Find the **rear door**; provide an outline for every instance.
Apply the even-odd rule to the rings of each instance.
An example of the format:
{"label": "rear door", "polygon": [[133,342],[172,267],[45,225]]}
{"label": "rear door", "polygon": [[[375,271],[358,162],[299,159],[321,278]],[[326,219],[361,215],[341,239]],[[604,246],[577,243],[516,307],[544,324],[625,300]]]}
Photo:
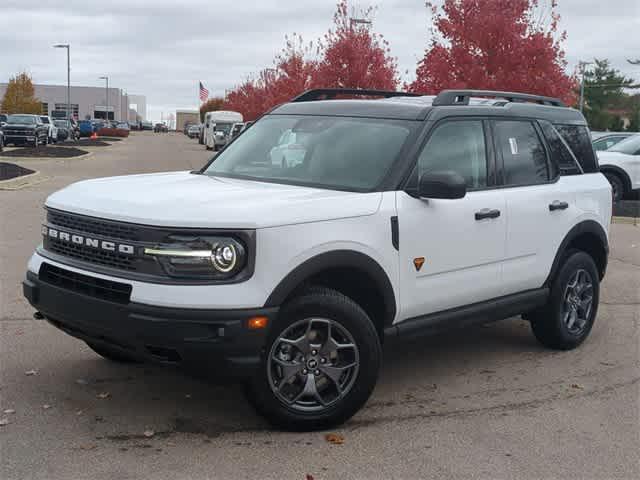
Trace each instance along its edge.
{"label": "rear door", "polygon": [[420,316],[499,297],[502,291],[501,264],[504,257],[506,224],[504,192],[495,188],[492,145],[488,131],[489,123],[482,119],[444,119],[434,127],[421,151],[411,182],[416,182],[423,173],[450,170],[456,171],[466,179],[468,191],[464,198],[452,200],[415,198],[403,191],[397,192],[401,299],[402,307],[399,319],[405,319]]}
{"label": "rear door", "polygon": [[506,202],[506,252],[503,269],[504,295],[511,294],[541,287],[547,276],[561,242],[571,228],[576,210],[575,195],[562,181],[557,163],[552,161],[540,126],[533,120],[509,118],[492,122],[498,166],[498,177],[504,193]]}

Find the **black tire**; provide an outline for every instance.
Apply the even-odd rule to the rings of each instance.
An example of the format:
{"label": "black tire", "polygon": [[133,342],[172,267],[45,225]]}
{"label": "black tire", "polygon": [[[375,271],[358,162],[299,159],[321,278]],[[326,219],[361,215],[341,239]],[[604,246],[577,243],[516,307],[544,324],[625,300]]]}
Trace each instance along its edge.
{"label": "black tire", "polygon": [[604,174],[607,179],[611,185],[612,189],[612,196],[614,203],[622,200],[625,194],[625,183],[623,179],[618,174],[611,172],[605,172]]}
{"label": "black tire", "polygon": [[[254,378],[247,383],[245,391],[248,400],[261,415],[278,428],[291,431],[310,431],[330,428],[343,423],[353,416],[365,403],[373,391],[377,380],[382,354],[380,340],[373,323],[363,309],[351,299],[334,290],[320,287],[312,287],[290,301],[282,308],[277,321],[271,328],[260,368]],[[319,411],[301,411],[279,399],[272,388],[270,381],[270,361],[272,348],[281,335],[293,325],[310,318],[328,319],[343,328],[350,334],[357,349],[359,357],[358,368],[346,393]]]}
{"label": "black tire", "polygon": [[99,345],[88,342],[86,342],[89,347],[95,352],[104,358],[111,361],[119,363],[141,363],[139,360],[120,351],[114,350],[108,347],[103,345]]}
{"label": "black tire", "polygon": [[[546,306],[530,316],[532,331],[539,342],[548,348],[560,350],[569,350],[578,347],[588,336],[594,324],[597,314],[599,299],[599,274],[593,258],[587,253],[577,250],[571,250],[567,254],[555,278],[552,283],[549,301]],[[571,283],[579,272],[586,272],[591,282],[591,289],[585,290],[584,296],[591,292],[592,299],[589,312],[584,314],[584,324],[580,329],[572,331],[565,321],[566,301]]]}

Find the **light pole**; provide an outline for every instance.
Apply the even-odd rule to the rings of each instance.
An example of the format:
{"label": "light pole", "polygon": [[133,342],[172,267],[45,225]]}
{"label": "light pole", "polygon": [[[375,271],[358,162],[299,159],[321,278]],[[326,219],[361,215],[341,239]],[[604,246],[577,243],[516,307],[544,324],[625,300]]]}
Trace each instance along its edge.
{"label": "light pole", "polygon": [[71,124],[71,115],[72,117],[70,106],[70,44],[57,44],[52,47],[57,48],[66,48],[67,52],[67,119]]}
{"label": "light pole", "polygon": [[584,62],[580,61],[579,65],[581,69],[582,78],[581,80],[580,97],[580,101],[579,106],[580,112],[583,112],[584,102],[584,97],[585,75],[585,70],[588,65],[592,65],[594,63],[592,62]]}
{"label": "light pole", "polygon": [[[98,78],[106,80],[106,86],[105,90],[106,94],[105,118],[105,119],[108,123],[109,120],[109,114],[108,116],[109,110],[109,91],[108,93],[109,85],[109,77],[107,76],[102,76]],[[114,116],[114,121],[115,119],[115,114]]]}
{"label": "light pole", "polygon": [[372,21],[364,18],[356,18],[350,17],[349,20],[349,24],[351,29],[353,29],[353,26],[357,24],[372,25]]}

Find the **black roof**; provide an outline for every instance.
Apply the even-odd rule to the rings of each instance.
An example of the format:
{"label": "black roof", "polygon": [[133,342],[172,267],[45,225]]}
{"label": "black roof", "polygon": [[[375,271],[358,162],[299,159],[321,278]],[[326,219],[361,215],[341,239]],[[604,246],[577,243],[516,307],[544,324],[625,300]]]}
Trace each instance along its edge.
{"label": "black roof", "polygon": [[[318,115],[379,118],[419,121],[426,119],[431,111],[438,111],[438,117],[445,115],[466,116],[480,115],[485,116],[502,116],[544,119],[554,123],[586,125],[586,121],[579,111],[564,106],[560,100],[547,97],[507,92],[465,90],[441,92],[438,96],[416,96],[400,92],[361,91],[363,95],[374,93],[384,95],[385,99],[332,99],[324,100],[319,98],[327,98],[327,92],[340,95],[340,90],[321,90],[306,92],[289,103],[274,108],[269,114],[284,115]],[[496,97],[492,99],[474,97],[474,93],[480,97],[489,96]],[[354,90],[348,90],[347,94],[353,94]],[[313,96],[316,92],[322,95]]]}
{"label": "black roof", "polygon": [[290,115],[316,115],[362,117],[382,118],[408,120],[422,120],[430,107],[421,104],[384,100],[322,100],[318,101],[287,103],[275,108],[269,114]]}

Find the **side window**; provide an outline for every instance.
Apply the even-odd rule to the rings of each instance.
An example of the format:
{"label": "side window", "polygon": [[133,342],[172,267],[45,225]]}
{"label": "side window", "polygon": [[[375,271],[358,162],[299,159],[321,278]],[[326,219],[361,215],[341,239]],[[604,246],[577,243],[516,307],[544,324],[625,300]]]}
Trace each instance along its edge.
{"label": "side window", "polygon": [[579,166],[575,157],[569,147],[550,122],[546,121],[538,121],[541,127],[550,150],[553,160],[551,163],[553,169],[551,177],[554,178],[557,174],[556,165],[559,167],[561,175],[572,175],[583,174]]}
{"label": "side window", "polygon": [[505,185],[528,185],[548,182],[550,178],[548,168],[546,152],[533,124],[528,121],[505,121],[495,121],[496,149],[501,153],[504,165],[503,172]]}
{"label": "side window", "polygon": [[469,189],[483,188],[487,186],[487,162],[483,124],[481,120],[466,120],[462,121],[449,121],[436,127],[420,155],[418,161],[418,172],[421,177],[424,173],[443,171],[454,171],[460,174],[465,180]]}
{"label": "side window", "polygon": [[554,127],[560,133],[567,143],[580,164],[585,173],[590,173],[597,172],[599,168],[596,156],[592,144],[591,136],[586,126],[572,125],[565,125],[555,124]]}

